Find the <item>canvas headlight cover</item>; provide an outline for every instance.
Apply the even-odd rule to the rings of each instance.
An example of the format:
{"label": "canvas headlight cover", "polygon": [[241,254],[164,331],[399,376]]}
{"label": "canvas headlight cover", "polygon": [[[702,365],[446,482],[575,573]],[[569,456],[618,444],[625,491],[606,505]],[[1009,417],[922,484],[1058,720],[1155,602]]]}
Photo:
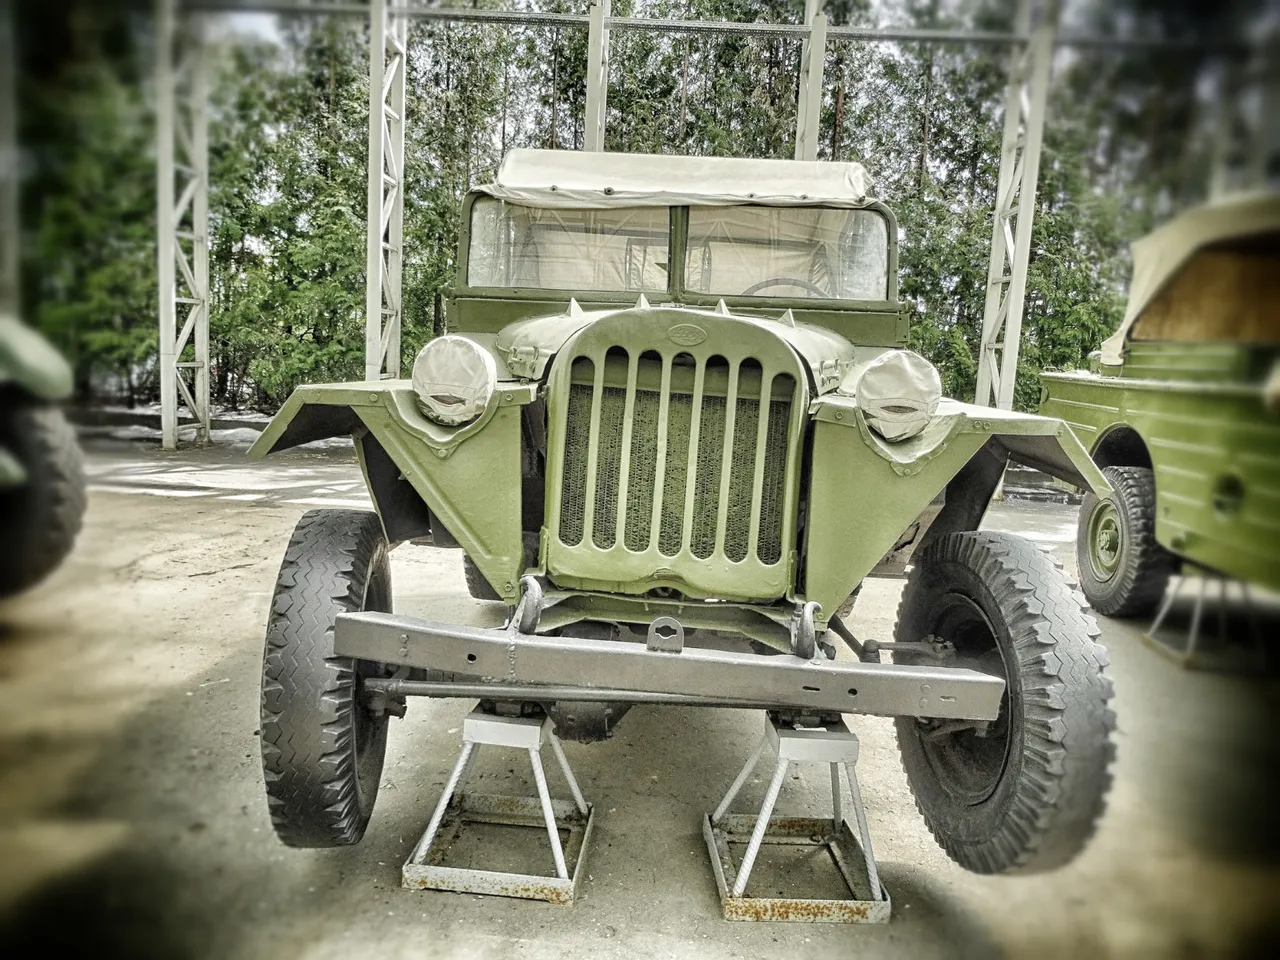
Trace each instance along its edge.
{"label": "canvas headlight cover", "polygon": [[842,383],[840,393],[846,393],[850,387],[869,426],[888,441],[906,440],[925,429],[936,410],[942,394],[940,376],[935,368],[919,354],[908,350],[889,350],[867,364]]}
{"label": "canvas headlight cover", "polygon": [[430,341],[419,352],[413,364],[412,385],[425,415],[432,421],[445,426],[461,426],[473,422],[486,410],[496,388],[497,377],[495,361],[489,353],[473,341],[461,336],[445,335]]}

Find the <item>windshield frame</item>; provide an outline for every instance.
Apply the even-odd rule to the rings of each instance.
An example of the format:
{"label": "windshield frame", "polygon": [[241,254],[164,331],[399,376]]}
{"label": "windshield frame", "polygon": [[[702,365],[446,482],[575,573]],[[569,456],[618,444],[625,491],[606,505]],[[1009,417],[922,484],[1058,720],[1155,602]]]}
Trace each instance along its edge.
{"label": "windshield frame", "polygon": [[[836,208],[874,211],[885,219],[887,230],[887,294],[883,300],[858,300],[833,298],[724,295],[688,291],[684,285],[690,209],[686,206],[667,207],[669,222],[669,256],[668,285],[666,291],[643,291],[650,301],[682,305],[715,307],[722,299],[727,305],[770,310],[798,309],[827,310],[855,307],[863,309],[898,310],[898,224],[891,210],[878,200],[852,208]],[[455,266],[455,295],[479,298],[495,298],[561,302],[580,293],[582,300],[594,303],[636,303],[641,291],[618,291],[602,290],[580,291],[523,287],[472,286],[468,281],[473,204],[480,198],[498,199],[481,190],[471,190],[463,200],[459,229],[458,257]],[[831,207],[828,203],[794,206]],[[770,208],[771,204],[743,204]]]}

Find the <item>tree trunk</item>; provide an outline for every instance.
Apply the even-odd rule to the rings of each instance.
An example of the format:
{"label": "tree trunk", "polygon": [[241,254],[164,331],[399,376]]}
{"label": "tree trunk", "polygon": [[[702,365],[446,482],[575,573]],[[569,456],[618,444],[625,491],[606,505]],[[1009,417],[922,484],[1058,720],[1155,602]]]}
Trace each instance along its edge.
{"label": "tree trunk", "polygon": [[558,29],[554,34],[553,49],[553,57],[551,105],[551,128],[550,147],[555,150],[558,145],[558,116],[557,107],[559,95],[558,83],[559,39]]}
{"label": "tree trunk", "polygon": [[841,156],[842,134],[844,118],[845,84],[845,67],[843,51],[837,58],[836,63],[838,78],[835,99],[831,138],[831,161],[839,161]]}
{"label": "tree trunk", "polygon": [[501,155],[505,156],[507,149],[507,124],[509,93],[509,63],[504,55],[503,96],[501,118]]}
{"label": "tree trunk", "polygon": [[934,82],[933,72],[934,56],[931,47],[926,57],[925,76],[925,87],[922,110],[920,145],[917,164],[916,179],[916,197],[922,196],[923,192],[930,144],[931,128],[931,111]]}
{"label": "tree trunk", "polygon": [[686,138],[687,124],[687,110],[690,57],[690,42],[686,38],[684,49],[681,93],[680,108],[680,131],[679,138],[682,144]]}

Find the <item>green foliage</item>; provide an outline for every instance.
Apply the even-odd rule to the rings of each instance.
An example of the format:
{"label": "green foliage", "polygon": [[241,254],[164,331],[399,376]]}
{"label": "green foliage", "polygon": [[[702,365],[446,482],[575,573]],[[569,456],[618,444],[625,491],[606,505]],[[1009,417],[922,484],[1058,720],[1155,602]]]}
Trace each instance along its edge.
{"label": "green foliage", "polygon": [[[280,20],[277,37],[245,36],[220,47],[212,104],[210,237],[212,385],[217,402],[273,408],[299,383],[360,378],[364,349],[367,86],[367,31],[359,18]],[[146,84],[151,39],[148,19],[84,0],[67,0],[73,57],[56,62],[24,42],[23,135],[30,161],[25,200],[27,314],[71,353],[82,393],[103,382],[141,401],[156,395],[153,136]],[[974,392],[996,189],[1007,54],[983,47],[832,43],[828,49],[820,130],[820,158],[862,161],[901,222],[901,295],[912,311],[911,343],[940,367],[948,394],[968,399]],[[1126,244],[1199,179],[1204,160],[1182,136],[1196,118],[1195,64],[1141,50],[1122,55],[1084,51],[1058,63],[1045,139],[1022,336],[1016,404],[1034,407],[1040,369],[1079,366],[1120,319],[1127,266]],[[517,146],[582,147],[587,31],[570,27],[521,27],[413,22],[408,67],[402,365],[432,334],[435,299],[454,274],[458,203],[469,187],[492,177],[505,151]],[[790,157],[793,150],[801,43],[792,39],[615,31],[612,38],[606,146],[618,151]],[[1008,4],[993,2],[830,0],[826,9],[836,24],[1008,28]],[[614,0],[615,15],[797,23],[802,0]],[[586,13],[588,0],[534,0],[532,9]],[[1103,31],[1125,21],[1112,4],[1085,11]],[[1175,27],[1189,34],[1202,28],[1191,3],[1180,5]],[[49,25],[24,4],[23,36],[42,36]],[[1140,23],[1155,16],[1154,0],[1126,0]],[[476,5],[504,9],[502,0],[478,0]]]}

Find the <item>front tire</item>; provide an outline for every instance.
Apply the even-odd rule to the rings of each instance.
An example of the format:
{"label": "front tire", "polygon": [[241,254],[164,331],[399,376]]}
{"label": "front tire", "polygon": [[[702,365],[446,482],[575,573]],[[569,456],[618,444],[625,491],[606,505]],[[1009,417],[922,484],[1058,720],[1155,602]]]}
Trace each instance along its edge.
{"label": "front tire", "polygon": [[86,504],[83,456],[74,433],[61,411],[53,406],[22,406],[0,414],[0,447],[8,451],[21,463],[29,476],[21,485],[0,491],[0,581],[0,597],[15,595],[35,585],[59,566],[71,550],[81,526]]}
{"label": "front tire", "polygon": [[1147,468],[1111,466],[1104,469],[1103,474],[1112,488],[1111,496],[1100,499],[1090,492],[1086,494],[1081,504],[1077,534],[1077,557],[1082,591],[1096,612],[1112,617],[1133,617],[1151,613],[1164,595],[1170,577],[1176,565],[1176,558],[1155,540],[1156,500],[1153,471]]}
{"label": "front tire", "polygon": [[947,535],[928,545],[916,558],[902,598],[896,639],[915,642],[931,635],[955,645],[956,657],[946,664],[1004,676],[1007,686],[998,717],[986,731],[902,716],[895,721],[903,762],[915,801],[930,831],[953,860],[970,871],[985,874],[1043,872],[1067,864],[1084,848],[1102,811],[1109,786],[1114,716],[1108,705],[1112,694],[1105,649],[1095,641],[1100,631],[1054,561],[1029,542],[1009,535],[967,532]]}
{"label": "front tire", "polygon": [[385,674],[384,665],[333,655],[333,630],[337,614],[367,610],[391,612],[391,583],[388,550],[377,515],[367,511],[312,510],[298,522],[280,568],[267,629],[261,692],[261,742],[265,784],[273,827],[281,841],[291,847],[331,847],[357,843],[364,834],[373,809],[386,750],[388,714],[374,715],[361,700],[360,679]]}

